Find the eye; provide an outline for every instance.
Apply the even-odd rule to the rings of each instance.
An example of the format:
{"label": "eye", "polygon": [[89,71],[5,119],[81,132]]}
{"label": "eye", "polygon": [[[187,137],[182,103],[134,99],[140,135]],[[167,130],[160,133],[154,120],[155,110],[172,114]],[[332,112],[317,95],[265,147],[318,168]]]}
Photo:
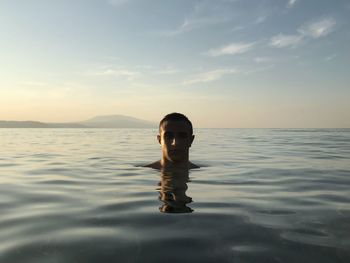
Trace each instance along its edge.
{"label": "eye", "polygon": [[174,138],[174,134],[171,132],[165,132],[164,134],[164,138],[167,139],[173,139]]}
{"label": "eye", "polygon": [[186,132],[183,132],[179,133],[179,138],[184,139],[185,139],[189,136],[188,135]]}

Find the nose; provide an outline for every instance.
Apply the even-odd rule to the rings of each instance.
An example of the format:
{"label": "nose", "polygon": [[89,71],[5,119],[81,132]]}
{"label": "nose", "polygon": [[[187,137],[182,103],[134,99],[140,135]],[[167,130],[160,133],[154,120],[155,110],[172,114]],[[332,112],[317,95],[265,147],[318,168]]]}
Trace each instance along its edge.
{"label": "nose", "polygon": [[173,146],[176,146],[177,142],[176,138],[174,137],[171,142],[172,147]]}

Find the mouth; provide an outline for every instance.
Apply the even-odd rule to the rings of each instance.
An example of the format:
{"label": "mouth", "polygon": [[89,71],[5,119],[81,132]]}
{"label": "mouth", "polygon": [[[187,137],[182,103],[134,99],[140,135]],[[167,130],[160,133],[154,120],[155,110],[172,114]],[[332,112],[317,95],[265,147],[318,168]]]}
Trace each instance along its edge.
{"label": "mouth", "polygon": [[174,161],[180,161],[184,159],[184,155],[182,151],[178,150],[170,150],[169,152],[168,150],[168,155],[171,160]]}
{"label": "mouth", "polygon": [[182,153],[181,150],[169,150],[169,154],[172,155],[180,155]]}

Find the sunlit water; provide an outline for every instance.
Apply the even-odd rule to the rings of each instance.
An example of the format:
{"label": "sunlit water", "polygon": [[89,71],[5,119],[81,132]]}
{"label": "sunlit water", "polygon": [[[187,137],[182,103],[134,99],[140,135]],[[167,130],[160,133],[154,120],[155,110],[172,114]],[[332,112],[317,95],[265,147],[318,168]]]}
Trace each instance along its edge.
{"label": "sunlit water", "polygon": [[0,129],[0,262],[66,263],[81,262],[296,262],[350,262],[350,130],[340,130],[232,129],[200,129],[195,131],[196,138],[191,149],[191,161],[204,167],[186,174],[162,174],[158,171],[136,166],[157,160],[160,156],[160,148],[156,141],[156,130],[148,129]]}

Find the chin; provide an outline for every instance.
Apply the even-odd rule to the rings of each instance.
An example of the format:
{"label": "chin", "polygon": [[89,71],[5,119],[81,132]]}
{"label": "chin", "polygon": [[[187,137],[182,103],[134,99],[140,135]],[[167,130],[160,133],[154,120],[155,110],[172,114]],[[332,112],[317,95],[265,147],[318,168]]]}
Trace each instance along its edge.
{"label": "chin", "polygon": [[169,160],[174,163],[179,163],[184,161],[185,159],[184,158],[172,156],[173,157],[169,156]]}

